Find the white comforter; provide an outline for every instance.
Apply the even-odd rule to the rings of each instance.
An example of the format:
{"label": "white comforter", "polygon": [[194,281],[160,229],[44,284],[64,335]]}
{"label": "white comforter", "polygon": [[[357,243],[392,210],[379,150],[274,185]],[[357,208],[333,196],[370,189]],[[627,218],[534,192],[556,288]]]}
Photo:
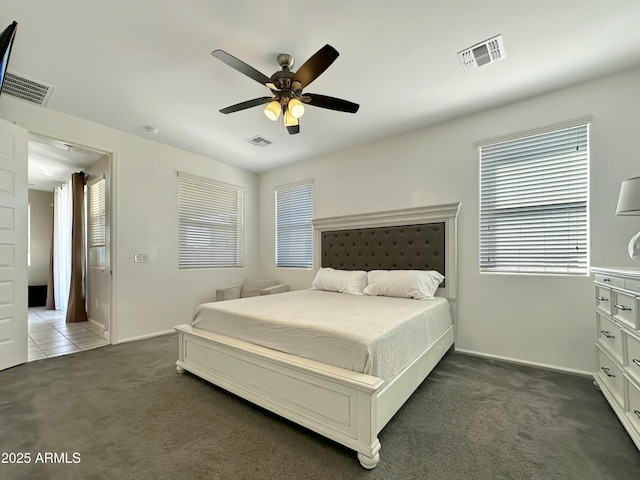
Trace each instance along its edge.
{"label": "white comforter", "polygon": [[203,304],[196,308],[192,326],[287,353],[378,377],[388,381],[399,373],[432,344],[452,324],[447,299],[419,300],[374,296],[361,296],[314,290],[302,290],[288,293]]}

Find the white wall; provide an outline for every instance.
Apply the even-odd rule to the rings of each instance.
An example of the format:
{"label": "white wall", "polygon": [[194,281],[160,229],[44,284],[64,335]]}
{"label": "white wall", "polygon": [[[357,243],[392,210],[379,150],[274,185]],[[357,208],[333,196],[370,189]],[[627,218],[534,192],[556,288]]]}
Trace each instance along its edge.
{"label": "white wall", "polygon": [[[257,175],[218,161],[189,153],[97,124],[14,99],[5,95],[0,97],[0,116],[35,132],[105,151],[114,151],[114,169],[111,173],[116,201],[114,215],[114,246],[116,254],[112,263],[115,283],[112,295],[115,307],[112,311],[113,328],[111,332],[112,341],[128,340],[171,330],[174,325],[190,322],[195,305],[215,298],[215,289],[257,274]],[[178,271],[177,175],[178,170],[246,187],[246,208],[245,267],[240,269],[206,269],[194,271]],[[133,263],[134,252],[149,254],[149,263]]]}
{"label": "white wall", "polygon": [[478,203],[478,153],[475,145],[478,140],[551,124],[591,114],[593,118],[591,133],[591,264],[595,266],[631,266],[631,261],[626,254],[626,244],[633,233],[640,229],[640,219],[614,216],[620,183],[624,178],[640,175],[640,161],[635,143],[637,132],[637,113],[640,109],[640,68],[586,83],[466,117],[261,174],[259,185],[259,275],[289,283],[293,289],[309,288],[313,275],[311,271],[274,268],[274,187],[308,178],[314,178],[315,218],[461,201],[458,248],[459,258],[458,324],[456,345],[459,349],[573,370],[593,372],[595,328],[593,289],[590,277],[564,277],[479,274]]}
{"label": "white wall", "polygon": [[[613,216],[621,180],[640,174],[640,161],[635,148],[636,112],[640,110],[640,68],[481,113],[262,174],[259,179],[253,174],[218,162],[4,96],[0,98],[0,116],[39,133],[114,152],[115,223],[114,302],[112,339],[120,341],[170,330],[174,324],[189,322],[194,305],[213,298],[215,288],[257,275],[276,278],[296,288],[308,288],[312,279],[311,271],[274,269],[273,187],[313,177],[315,184],[315,216],[323,217],[463,201],[459,221],[459,275],[457,348],[466,350],[581,371],[593,371],[595,333],[591,279],[587,277],[559,278],[478,274],[478,165],[476,140],[592,114],[594,119],[591,130],[591,265],[630,266],[625,243],[640,226],[638,218]],[[246,187],[247,191],[246,263],[243,269],[187,271],[177,270],[177,169]],[[133,264],[133,253],[149,253],[149,264]]]}
{"label": "white wall", "polygon": [[31,258],[31,263],[28,269],[28,285],[46,285],[48,280],[53,222],[53,211],[52,206],[53,200],[53,196],[52,192],[48,192],[36,190],[28,190],[28,200],[31,206],[31,222],[30,226],[31,242],[30,246]]}

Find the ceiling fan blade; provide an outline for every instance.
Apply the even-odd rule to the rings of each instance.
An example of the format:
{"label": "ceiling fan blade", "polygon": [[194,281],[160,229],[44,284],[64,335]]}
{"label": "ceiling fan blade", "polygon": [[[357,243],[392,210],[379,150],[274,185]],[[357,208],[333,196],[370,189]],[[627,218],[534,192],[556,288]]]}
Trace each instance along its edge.
{"label": "ceiling fan blade", "polygon": [[226,114],[232,113],[253,107],[271,102],[274,99],[271,97],[262,97],[242,102],[219,110],[221,113]]}
{"label": "ceiling fan blade", "polygon": [[293,135],[294,134],[298,134],[300,131],[300,127],[298,123],[297,125],[289,126],[286,127],[288,131],[289,134]]}
{"label": "ceiling fan blade", "polygon": [[292,78],[292,82],[299,82],[302,89],[309,85],[309,84],[319,76],[336,60],[339,55],[339,52],[331,46],[327,44],[306,61],[296,72]]}
{"label": "ceiling fan blade", "polygon": [[[302,98],[306,103],[317,107],[350,113],[356,113],[360,105],[349,101],[333,97],[317,94],[307,93]],[[308,97],[309,101],[304,97]]]}
{"label": "ceiling fan blade", "polygon": [[233,68],[261,84],[271,88],[269,85],[273,85],[273,80],[244,62],[222,50],[213,50],[211,54],[228,65]]}

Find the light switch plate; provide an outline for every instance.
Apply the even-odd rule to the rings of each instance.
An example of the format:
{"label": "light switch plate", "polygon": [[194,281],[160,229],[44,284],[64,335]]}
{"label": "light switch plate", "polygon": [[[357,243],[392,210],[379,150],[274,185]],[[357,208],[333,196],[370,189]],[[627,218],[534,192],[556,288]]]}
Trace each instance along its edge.
{"label": "light switch plate", "polygon": [[134,256],[134,262],[137,263],[148,263],[149,259],[149,255],[146,253],[135,253]]}

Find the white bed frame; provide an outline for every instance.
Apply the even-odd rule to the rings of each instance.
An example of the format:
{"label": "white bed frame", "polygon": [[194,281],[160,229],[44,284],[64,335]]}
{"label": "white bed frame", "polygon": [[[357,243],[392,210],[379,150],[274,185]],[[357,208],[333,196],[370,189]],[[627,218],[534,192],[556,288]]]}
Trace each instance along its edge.
{"label": "white bed frame", "polygon": [[[174,327],[179,335],[179,352],[176,367],[179,374],[188,371],[212,383],[249,401],[356,451],[363,468],[372,469],[379,463],[380,444],[377,435],[454,344],[457,281],[456,266],[456,225],[459,203],[420,208],[314,220],[315,245],[320,246],[320,234],[325,231],[386,226],[410,225],[445,222],[445,253],[446,285],[437,292],[449,300],[454,324],[425,352],[386,385],[382,379],[284,353],[186,325]],[[318,247],[315,253],[315,266],[320,265]]]}

